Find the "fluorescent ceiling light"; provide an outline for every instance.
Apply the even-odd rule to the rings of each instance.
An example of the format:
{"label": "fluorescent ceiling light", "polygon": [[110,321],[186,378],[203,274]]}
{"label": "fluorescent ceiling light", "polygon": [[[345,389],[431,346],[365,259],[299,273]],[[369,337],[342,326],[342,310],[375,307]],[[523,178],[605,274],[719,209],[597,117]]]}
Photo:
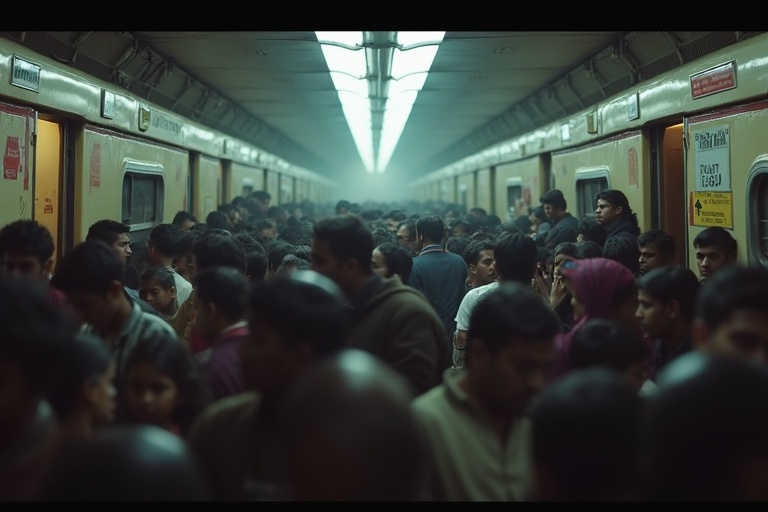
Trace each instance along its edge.
{"label": "fluorescent ceiling light", "polygon": [[[423,87],[440,43],[443,39],[445,32],[394,32],[394,40],[390,35],[380,38],[387,43],[376,42],[376,33],[362,32],[316,32],[334,84],[339,96],[345,116],[367,173],[384,172],[396,147],[419,92]],[[381,62],[391,62],[391,69],[380,69]],[[380,58],[385,51],[391,53],[391,59]]]}

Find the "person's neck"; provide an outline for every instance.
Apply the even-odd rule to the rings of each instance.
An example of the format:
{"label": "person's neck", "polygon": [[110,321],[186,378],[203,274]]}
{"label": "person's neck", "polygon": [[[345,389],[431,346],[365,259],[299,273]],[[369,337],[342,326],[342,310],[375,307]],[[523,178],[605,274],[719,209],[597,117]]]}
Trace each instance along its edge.
{"label": "person's neck", "polygon": [[150,261],[151,266],[159,266],[167,268],[172,268],[173,258],[170,258],[162,256],[156,256]]}

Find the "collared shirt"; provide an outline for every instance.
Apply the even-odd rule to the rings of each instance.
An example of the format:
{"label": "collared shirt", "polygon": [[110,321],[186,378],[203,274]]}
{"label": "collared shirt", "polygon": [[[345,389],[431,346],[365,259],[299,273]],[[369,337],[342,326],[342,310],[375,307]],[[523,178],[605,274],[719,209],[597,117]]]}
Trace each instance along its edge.
{"label": "collared shirt", "polygon": [[514,420],[503,443],[486,412],[476,400],[459,387],[460,382],[467,377],[467,373],[457,373],[449,369],[444,372],[443,384],[416,398],[411,406],[418,420],[425,430],[430,447],[432,475],[430,489],[430,498],[439,501],[520,501],[528,499],[531,487],[530,423],[528,419],[522,417]]}
{"label": "collared shirt", "polygon": [[241,345],[248,335],[248,325],[245,320],[234,324],[221,331],[211,347],[199,353],[195,356],[201,368],[201,372],[206,378],[213,396],[215,400],[240,393],[245,390],[240,353]]}
{"label": "collared shirt", "polygon": [[426,253],[435,252],[445,252],[445,251],[442,245],[438,244],[431,244],[422,248],[422,249],[417,256],[417,257],[422,255]]}
{"label": "collared shirt", "polygon": [[[116,362],[116,382],[120,381],[124,374],[126,360],[135,346],[140,340],[152,338],[160,334],[168,335],[177,339],[176,333],[169,323],[159,316],[144,312],[135,301],[131,301],[131,312],[118,335],[109,345]],[[82,330],[88,333],[94,334],[109,342],[110,340],[92,326],[84,323]]]}

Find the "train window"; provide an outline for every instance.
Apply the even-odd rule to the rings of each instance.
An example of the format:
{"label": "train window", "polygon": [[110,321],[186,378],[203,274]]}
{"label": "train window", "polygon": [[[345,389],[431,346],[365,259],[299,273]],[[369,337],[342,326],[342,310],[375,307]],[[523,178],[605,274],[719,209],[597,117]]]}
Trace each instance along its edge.
{"label": "train window", "polygon": [[149,173],[127,170],[123,176],[122,197],[122,221],[132,227],[132,231],[150,228],[163,218],[164,186],[162,176],[153,172]]}
{"label": "train window", "polygon": [[582,169],[576,171],[576,196],[577,202],[576,209],[576,213],[579,219],[591,218],[595,218],[596,203],[595,199],[598,193],[602,191],[610,188],[608,169],[605,167],[594,169]]}
{"label": "train window", "polygon": [[507,196],[507,220],[514,220],[522,212],[516,212],[516,207],[517,203],[522,197],[523,192],[522,179],[520,178],[510,178],[506,180]]}
{"label": "train window", "polygon": [[759,264],[768,267],[768,161],[759,161],[757,165],[751,170],[747,185],[749,197],[747,204],[747,226],[749,226],[748,237],[748,259],[750,264]]}

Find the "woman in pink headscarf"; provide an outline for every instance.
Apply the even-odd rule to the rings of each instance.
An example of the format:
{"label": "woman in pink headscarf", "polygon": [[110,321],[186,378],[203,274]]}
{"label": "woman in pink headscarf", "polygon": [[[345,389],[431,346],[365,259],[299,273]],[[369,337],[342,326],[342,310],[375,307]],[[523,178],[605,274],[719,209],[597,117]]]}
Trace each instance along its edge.
{"label": "woman in pink headscarf", "polygon": [[556,359],[550,370],[550,380],[556,379],[568,371],[568,353],[572,336],[588,321],[594,319],[613,320],[629,328],[639,330],[639,325],[635,315],[638,304],[638,294],[635,277],[630,270],[614,260],[603,258],[592,258],[583,260],[567,260],[560,265],[560,272],[564,279],[566,288],[572,296],[575,324],[570,332],[557,338],[556,343]]}

